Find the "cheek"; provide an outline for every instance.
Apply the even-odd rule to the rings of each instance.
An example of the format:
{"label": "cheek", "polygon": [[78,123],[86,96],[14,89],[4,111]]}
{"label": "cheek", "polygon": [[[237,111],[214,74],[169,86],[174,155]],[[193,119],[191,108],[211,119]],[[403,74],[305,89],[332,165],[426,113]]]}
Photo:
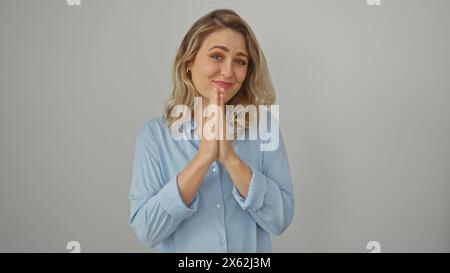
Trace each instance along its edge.
{"label": "cheek", "polygon": [[216,64],[209,62],[205,62],[202,67],[203,75],[205,76],[205,80],[208,80],[209,82],[209,78],[211,78],[218,74],[220,70],[220,67]]}
{"label": "cheek", "polygon": [[219,73],[220,67],[216,64],[209,62],[206,60],[198,60],[193,70],[194,75],[193,76],[193,80],[194,84],[198,91],[202,96],[207,97],[210,95],[211,86],[212,86],[211,80]]}
{"label": "cheek", "polygon": [[236,78],[236,80],[242,84],[245,79],[247,73],[247,69],[245,68],[241,68],[243,69],[238,69],[235,74]]}
{"label": "cheek", "polygon": [[235,71],[235,76],[236,80],[239,84],[236,88],[232,93],[230,97],[230,98],[237,94],[242,86],[243,83],[245,79],[247,71],[247,69],[238,69],[236,70]]}

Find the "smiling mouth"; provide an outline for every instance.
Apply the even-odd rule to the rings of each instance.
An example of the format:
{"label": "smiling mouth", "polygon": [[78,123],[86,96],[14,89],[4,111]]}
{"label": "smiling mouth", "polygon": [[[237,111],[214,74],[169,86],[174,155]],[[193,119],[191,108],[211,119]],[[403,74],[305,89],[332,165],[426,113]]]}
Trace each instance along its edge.
{"label": "smiling mouth", "polygon": [[225,89],[230,88],[233,84],[229,82],[219,81],[213,81],[213,83],[217,85],[217,86]]}

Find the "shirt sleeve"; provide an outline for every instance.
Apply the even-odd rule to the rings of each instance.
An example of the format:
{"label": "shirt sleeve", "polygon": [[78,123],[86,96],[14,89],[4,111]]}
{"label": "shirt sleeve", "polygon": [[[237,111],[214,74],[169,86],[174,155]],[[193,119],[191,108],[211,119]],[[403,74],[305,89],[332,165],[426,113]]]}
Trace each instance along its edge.
{"label": "shirt sleeve", "polygon": [[164,182],[156,144],[150,128],[146,126],[140,132],[136,140],[135,151],[132,173],[132,180],[129,195],[129,200],[131,205],[129,223],[131,228],[143,244],[147,246],[154,247],[166,238],[172,234],[183,221],[193,215],[197,209],[198,201],[198,193],[194,198],[189,207],[186,207],[180,195],[176,175],[169,180]]}
{"label": "shirt sleeve", "polygon": [[241,195],[235,186],[233,186],[233,195],[243,210],[247,210],[252,216],[261,228],[274,235],[280,235],[288,227],[292,220],[294,212],[294,197],[289,165],[287,155],[282,137],[280,132],[279,138],[280,142],[278,148],[273,151],[263,151],[263,170],[261,171],[253,167],[249,166],[252,172],[248,193],[246,199]]}

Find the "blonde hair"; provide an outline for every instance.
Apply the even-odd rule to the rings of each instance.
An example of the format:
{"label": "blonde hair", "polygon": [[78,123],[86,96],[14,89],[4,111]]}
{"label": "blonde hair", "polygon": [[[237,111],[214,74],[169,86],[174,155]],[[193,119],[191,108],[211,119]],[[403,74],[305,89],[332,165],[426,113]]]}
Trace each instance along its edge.
{"label": "blonde hair", "polygon": [[[213,32],[227,28],[234,30],[242,34],[245,38],[249,59],[246,77],[240,89],[234,97],[227,102],[227,105],[242,105],[245,107],[248,105],[271,105],[277,100],[270,76],[265,57],[259,44],[253,32],[250,27],[237,13],[232,10],[226,9],[220,9],[212,11],[198,19],[191,27],[184,37],[178,50],[173,65],[172,72],[173,90],[171,98],[166,103],[163,110],[163,114],[166,122],[166,126],[171,126],[179,117],[171,117],[171,111],[177,105],[185,105],[192,109],[194,108],[194,98],[200,95],[193,83],[187,70],[187,64],[193,62],[205,38]],[[244,127],[248,128],[248,119],[246,118]]]}

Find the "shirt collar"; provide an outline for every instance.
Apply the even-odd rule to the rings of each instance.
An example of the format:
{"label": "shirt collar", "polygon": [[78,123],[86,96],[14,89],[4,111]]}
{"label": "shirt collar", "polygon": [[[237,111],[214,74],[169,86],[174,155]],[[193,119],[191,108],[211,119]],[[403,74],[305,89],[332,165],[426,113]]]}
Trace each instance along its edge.
{"label": "shirt collar", "polygon": [[[198,124],[193,118],[182,123],[181,127],[183,132],[191,134],[194,130],[195,131],[198,126]],[[227,126],[229,131],[233,131],[233,122],[232,122],[229,120],[227,120]]]}
{"label": "shirt collar", "polygon": [[182,125],[183,131],[186,132],[190,133],[194,131],[198,126],[198,123],[193,119],[192,119],[185,121]]}

